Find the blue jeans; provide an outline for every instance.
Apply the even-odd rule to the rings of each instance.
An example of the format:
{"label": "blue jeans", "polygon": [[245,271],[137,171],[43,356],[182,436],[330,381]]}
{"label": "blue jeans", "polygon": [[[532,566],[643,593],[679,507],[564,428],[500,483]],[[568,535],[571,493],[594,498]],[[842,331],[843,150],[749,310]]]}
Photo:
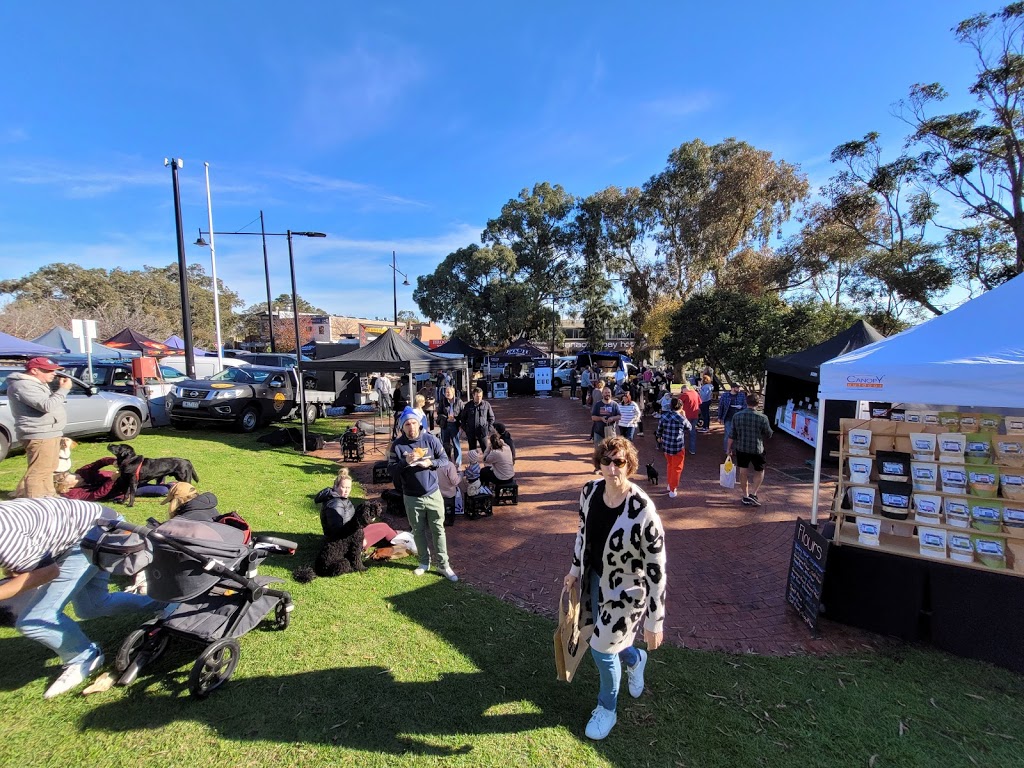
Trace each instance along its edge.
{"label": "blue jeans", "polygon": [[636,430],[635,426],[624,427],[620,426],[619,431],[620,435],[632,442],[634,441],[635,434]]}
{"label": "blue jeans", "polygon": [[454,455],[456,464],[461,466],[462,462],[462,455],[460,435],[460,429],[458,423],[450,425],[445,421],[442,430],[442,442],[446,449],[450,443],[454,450]]}
{"label": "blue jeans", "polygon": [[[631,645],[617,654],[600,652],[592,647],[591,652],[599,672],[600,684],[598,700],[598,704],[606,710],[615,711],[622,673],[622,663],[632,666],[639,662],[640,656],[636,648]],[[591,608],[595,621],[600,614],[598,599],[600,577],[595,571],[590,570],[590,581]]]}
{"label": "blue jeans", "polygon": [[16,623],[17,630],[26,637],[41,643],[55,652],[65,665],[86,660],[96,648],[73,620],[64,613],[65,607],[71,602],[78,617],[83,620],[137,611],[155,611],[164,605],[144,596],[120,592],[109,593],[109,575],[90,563],[78,544],[57,560],[60,571],[56,579],[35,589]]}
{"label": "blue jeans", "polygon": [[731,418],[730,420],[723,422],[724,429],[723,448],[723,453],[728,452],[729,432],[731,424]]}
{"label": "blue jeans", "polygon": [[691,428],[687,432],[688,439],[689,445],[689,450],[691,454],[696,454],[697,439],[696,437],[697,433],[695,425],[691,425]]}

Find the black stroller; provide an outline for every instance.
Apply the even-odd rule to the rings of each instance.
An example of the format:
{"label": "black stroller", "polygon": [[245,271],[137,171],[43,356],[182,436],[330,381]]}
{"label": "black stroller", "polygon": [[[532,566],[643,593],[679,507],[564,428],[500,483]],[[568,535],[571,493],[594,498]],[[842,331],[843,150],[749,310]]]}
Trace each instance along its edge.
{"label": "black stroller", "polygon": [[120,521],[113,525],[120,532],[131,532],[149,542],[152,560],[146,569],[149,597],[177,605],[169,614],[145,623],[127,637],[117,655],[114,668],[120,673],[118,685],[131,685],[143,667],[160,657],[173,637],[205,646],[188,677],[190,694],[201,699],[226,682],[234,672],[240,656],[239,639],[273,612],[272,627],[284,631],[294,606],[289,592],[267,587],[283,580],[257,574],[259,564],[270,554],[294,554],[296,543],[265,536],[252,536],[242,518],[233,517],[226,522],[208,522],[178,517],[161,524],[152,519],[149,526],[136,526]]}

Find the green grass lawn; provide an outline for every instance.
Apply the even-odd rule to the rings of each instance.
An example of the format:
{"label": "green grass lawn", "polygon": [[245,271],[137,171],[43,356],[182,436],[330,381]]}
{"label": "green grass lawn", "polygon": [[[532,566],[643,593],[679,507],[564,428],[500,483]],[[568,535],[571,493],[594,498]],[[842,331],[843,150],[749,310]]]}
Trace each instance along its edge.
{"label": "green grass lawn", "polygon": [[[309,496],[332,481],[335,464],[257,443],[254,438],[214,430],[146,432],[134,445],[143,454],[191,458],[202,480],[200,488],[217,493],[222,511],[237,510],[258,530],[295,538],[301,546],[297,557],[270,559],[261,572],[284,577],[297,605],[285,632],[257,628],[242,639],[241,661],[233,679],[203,702],[189,698],[186,682],[199,647],[175,645],[131,687],[85,697],[72,693],[47,703],[41,694],[59,671],[56,657],[8,629],[0,629],[0,718],[3,724],[4,765],[19,766],[372,766],[876,766],[1024,766],[1019,726],[1024,718],[1024,685],[1018,676],[990,666],[900,645],[881,653],[837,658],[738,656],[665,647],[650,656],[647,692],[637,701],[622,692],[617,726],[606,741],[595,745],[581,735],[598,693],[596,669],[587,659],[573,685],[556,682],[552,659],[553,622],[432,574],[416,579],[412,559],[301,586],[290,579],[293,568],[313,561],[320,521]],[[103,646],[110,660],[136,620],[102,619],[87,623],[86,631]],[[12,490],[24,466],[22,455],[0,463],[0,492]],[[156,500],[142,499],[126,515],[137,522],[166,513]],[[73,457],[77,466],[105,454],[105,443],[82,443]],[[344,422],[318,422],[320,432],[338,433]]]}

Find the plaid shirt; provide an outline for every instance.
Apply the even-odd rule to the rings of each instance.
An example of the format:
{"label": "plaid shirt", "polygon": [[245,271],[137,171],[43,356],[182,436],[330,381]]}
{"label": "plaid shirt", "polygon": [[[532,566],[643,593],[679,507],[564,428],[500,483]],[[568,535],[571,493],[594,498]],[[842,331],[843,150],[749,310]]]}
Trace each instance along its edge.
{"label": "plaid shirt", "polygon": [[764,445],[763,440],[771,437],[773,433],[767,417],[763,413],[747,408],[732,416],[729,431],[729,436],[733,441],[733,446],[736,452],[759,455],[764,453]]}
{"label": "plaid shirt", "polygon": [[680,413],[670,411],[661,415],[655,435],[660,443],[665,454],[674,455],[681,453],[685,445],[685,432],[691,428],[689,421]]}

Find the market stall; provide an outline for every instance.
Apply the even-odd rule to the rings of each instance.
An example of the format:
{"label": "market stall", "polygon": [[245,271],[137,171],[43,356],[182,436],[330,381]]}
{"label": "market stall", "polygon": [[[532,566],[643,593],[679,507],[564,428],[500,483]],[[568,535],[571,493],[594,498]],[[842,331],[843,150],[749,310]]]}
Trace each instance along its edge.
{"label": "market stall", "polygon": [[[783,356],[769,358],[765,364],[767,375],[764,410],[773,427],[789,434],[814,447],[817,434],[817,409],[820,366],[827,361],[886,338],[866,322],[861,320],[828,340],[804,350]],[[838,428],[840,419],[856,416],[857,401],[832,401],[824,412],[825,458],[838,448],[837,436],[833,434]]]}
{"label": "market stall", "polygon": [[507,396],[520,395],[535,395],[535,383],[532,373],[533,366],[536,361],[546,361],[546,354],[530,342],[523,340],[518,340],[504,350],[488,357],[489,369],[504,365],[508,365],[508,375],[500,377],[498,383],[506,386],[494,387],[492,382],[492,396],[500,397],[502,392],[507,392]]}
{"label": "market stall", "polygon": [[[819,412],[832,400],[868,400],[891,404],[887,418],[843,419],[838,430],[840,477],[832,509],[837,523],[828,562],[824,603],[831,618],[908,639],[929,640],[940,648],[1024,671],[1024,499],[1024,346],[1019,342],[1018,320],[1024,296],[1024,276],[1016,279],[924,324],[821,365]],[[824,424],[819,420],[812,522],[817,521]]]}

